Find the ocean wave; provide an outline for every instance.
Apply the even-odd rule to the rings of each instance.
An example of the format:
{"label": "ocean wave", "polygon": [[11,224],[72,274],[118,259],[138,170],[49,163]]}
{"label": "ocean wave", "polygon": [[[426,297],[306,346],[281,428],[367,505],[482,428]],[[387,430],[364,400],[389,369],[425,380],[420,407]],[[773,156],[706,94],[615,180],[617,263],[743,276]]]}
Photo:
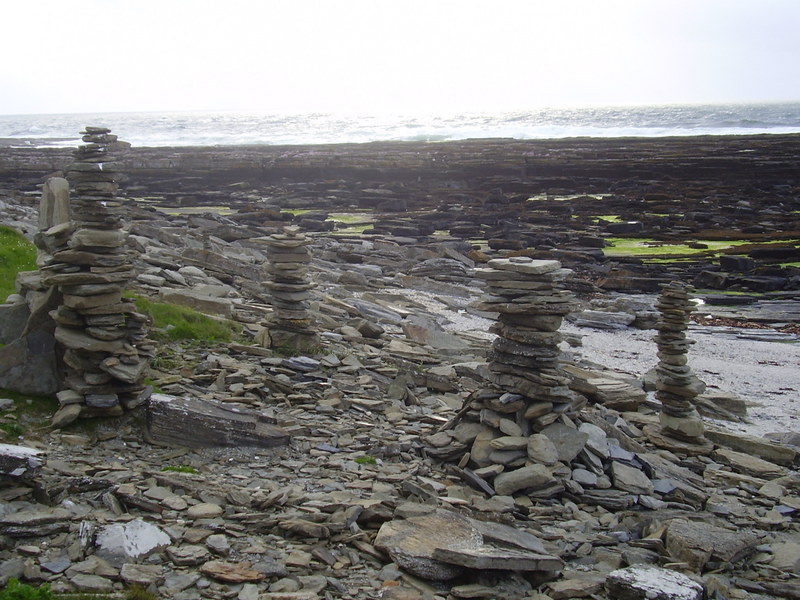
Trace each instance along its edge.
{"label": "ocean wave", "polygon": [[552,139],[574,137],[649,137],[703,135],[741,135],[759,133],[800,133],[800,102],[750,105],[703,105],[567,108],[550,108],[499,114],[480,113],[445,115],[346,116],[319,113],[282,115],[257,113],[215,112],[124,113],[48,115],[0,116],[0,138],[35,139],[39,145],[73,146],[79,143],[79,132],[86,125],[108,126],[123,139],[137,146],[209,146],[251,144],[288,145],[299,144],[354,143],[381,141],[441,141],[477,138]]}

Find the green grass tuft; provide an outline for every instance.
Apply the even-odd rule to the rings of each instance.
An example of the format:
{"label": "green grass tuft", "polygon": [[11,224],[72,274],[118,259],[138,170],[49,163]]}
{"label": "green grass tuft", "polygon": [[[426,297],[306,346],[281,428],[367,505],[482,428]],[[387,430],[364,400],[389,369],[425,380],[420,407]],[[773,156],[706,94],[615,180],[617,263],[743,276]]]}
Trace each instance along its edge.
{"label": "green grass tuft", "polygon": [[24,434],[24,428],[20,424],[16,423],[2,423],[0,426],[0,430],[4,431],[10,436],[16,438]]}
{"label": "green grass tuft", "polygon": [[639,256],[658,257],[677,255],[711,254],[739,245],[743,245],[749,242],[741,240],[697,240],[707,248],[693,248],[685,244],[668,243],[646,238],[607,238],[606,240],[609,245],[603,250],[606,256],[611,257]]}
{"label": "green grass tuft", "polygon": [[0,600],[52,600],[55,598],[48,584],[36,587],[20,582],[14,578],[10,578],[5,587],[0,590]]}
{"label": "green grass tuft", "polygon": [[[22,583],[12,577],[4,587],[0,589],[0,600],[108,600],[121,598],[118,594],[73,593],[57,594],[51,591],[49,584],[43,584],[37,587],[26,583]],[[124,593],[123,600],[159,600],[156,595],[138,585],[133,585]]]}
{"label": "green grass tuft", "polygon": [[220,319],[216,319],[187,307],[156,301],[140,296],[134,296],[133,299],[139,311],[148,315],[152,318],[155,331],[151,330],[151,336],[172,341],[185,340],[214,343],[235,341],[240,338],[242,331],[241,325],[231,321]]}
{"label": "green grass tuft", "polygon": [[4,302],[9,295],[16,292],[15,281],[17,273],[37,269],[36,262],[37,251],[34,245],[16,230],[10,227],[0,225],[0,302]]}
{"label": "green grass tuft", "polygon": [[193,467],[189,466],[182,465],[180,466],[165,466],[161,468],[161,472],[174,472],[194,474],[199,474],[199,471]]}

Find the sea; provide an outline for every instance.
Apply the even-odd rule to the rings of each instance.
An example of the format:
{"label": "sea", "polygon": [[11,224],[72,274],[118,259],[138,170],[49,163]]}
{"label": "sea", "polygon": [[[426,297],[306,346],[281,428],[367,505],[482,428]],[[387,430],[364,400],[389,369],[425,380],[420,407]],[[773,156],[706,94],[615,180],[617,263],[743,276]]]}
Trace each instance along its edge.
{"label": "sea", "polygon": [[564,108],[545,108],[514,112],[447,114],[369,114],[353,115],[320,113],[304,114],[274,114],[254,112],[161,112],[27,115],[0,115],[0,139],[5,146],[74,146],[79,143],[79,132],[87,125],[108,127],[122,139],[138,147],[177,146],[294,145],[388,141],[426,141],[431,142],[477,138],[548,139],[583,137],[595,138],[775,134],[800,133],[800,101],[756,104],[717,104]]}

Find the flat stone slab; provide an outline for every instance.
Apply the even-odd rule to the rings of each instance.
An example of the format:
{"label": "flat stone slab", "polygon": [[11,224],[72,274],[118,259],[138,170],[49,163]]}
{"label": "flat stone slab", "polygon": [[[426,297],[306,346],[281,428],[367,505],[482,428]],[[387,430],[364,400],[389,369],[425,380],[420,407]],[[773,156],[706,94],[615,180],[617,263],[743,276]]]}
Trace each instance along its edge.
{"label": "flat stone slab", "polygon": [[605,586],[609,597],[619,600],[701,600],[704,596],[703,586],[692,579],[678,572],[650,565],[636,565],[614,571],[608,575]]}
{"label": "flat stone slab", "polygon": [[274,447],[289,444],[289,433],[267,421],[266,417],[255,411],[236,408],[218,403],[195,398],[179,397],[162,394],[153,394],[148,402],[145,434],[150,442],[169,446],[198,447]]}
{"label": "flat stone slab", "polygon": [[[563,562],[557,557],[546,555],[537,539],[521,538],[502,527],[482,526],[487,538],[472,521],[460,515],[443,510],[438,510],[431,514],[404,520],[395,520],[383,524],[375,541],[375,546],[386,551],[395,563],[403,569],[417,576],[438,581],[453,579],[468,569],[476,568],[481,569],[535,571],[554,571],[563,568]],[[501,548],[487,543],[487,539],[495,540],[505,545],[512,544],[514,548]]]}
{"label": "flat stone slab", "polygon": [[43,463],[44,451],[22,446],[6,444],[0,444],[0,475],[5,475],[15,477],[29,477],[35,474]]}
{"label": "flat stone slab", "polygon": [[158,549],[167,546],[171,543],[170,537],[158,527],[140,519],[136,519],[124,524],[113,524],[105,527],[98,534],[96,539],[97,555],[107,560],[112,564],[119,566],[127,562],[146,556]]}
{"label": "flat stone slab", "polygon": [[557,261],[553,260],[536,260],[525,257],[514,257],[510,258],[494,259],[488,261],[487,265],[492,268],[511,271],[533,275],[537,275],[546,274],[557,270],[561,268],[561,264]]}
{"label": "flat stone slab", "polygon": [[457,549],[438,548],[434,550],[432,556],[436,559],[474,569],[512,570],[517,571],[559,571],[565,563],[559,558],[548,555],[541,555],[530,552],[484,546],[479,548]]}

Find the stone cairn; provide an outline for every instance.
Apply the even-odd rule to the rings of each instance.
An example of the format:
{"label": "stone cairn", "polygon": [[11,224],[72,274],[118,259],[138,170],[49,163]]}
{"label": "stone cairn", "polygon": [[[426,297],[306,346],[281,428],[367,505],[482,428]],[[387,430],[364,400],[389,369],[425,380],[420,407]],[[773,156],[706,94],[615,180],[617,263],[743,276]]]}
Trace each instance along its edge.
{"label": "stone cairn", "polygon": [[550,475],[538,459],[543,436],[538,433],[555,423],[563,413],[574,405],[575,396],[569,388],[569,378],[559,366],[561,336],[558,331],[565,316],[575,308],[574,297],[567,291],[560,289],[558,284],[572,273],[553,260],[533,260],[527,257],[489,260],[487,268],[476,269],[476,276],[486,282],[486,294],[473,306],[479,310],[498,314],[497,321],[489,330],[499,336],[494,340],[490,354],[488,381],[495,385],[494,389],[481,389],[471,395],[456,420],[465,419],[450,431],[454,442],[445,448],[431,450],[434,455],[447,460],[461,459],[458,466],[471,465],[478,473],[489,477],[502,472],[495,481],[502,489],[510,484],[509,479],[543,476],[549,481]]}
{"label": "stone cairn", "polygon": [[62,303],[50,314],[56,323],[55,340],[64,348],[62,390],[58,395],[63,411],[74,413],[74,417],[120,414],[124,408],[132,408],[145,399],[143,377],[155,349],[146,339],[146,317],[136,312],[134,304],[122,298],[122,293],[132,276],[132,265],[126,249],[126,234],[123,230],[122,203],[117,193],[122,175],[112,153],[128,148],[129,144],[120,141],[105,128],[88,127],[82,133],[84,144],[76,149],[74,162],[65,168],[66,178],[70,185],[71,220],[67,228],[61,227],[50,239],[48,246],[51,255],[41,270],[43,284],[57,287]]}
{"label": "stone cairn", "polygon": [[271,279],[264,284],[270,292],[273,308],[273,318],[268,327],[268,339],[264,340],[266,346],[273,348],[290,348],[302,352],[311,351],[319,346],[320,341],[317,335],[311,328],[311,320],[308,313],[308,301],[310,297],[310,291],[315,285],[308,280],[308,266],[311,260],[311,253],[308,247],[312,240],[301,233],[296,226],[284,227],[283,233],[276,233],[260,240],[265,244],[268,262],[267,269]]}
{"label": "stone cairn", "polygon": [[662,284],[659,300],[656,306],[660,313],[655,340],[657,345],[659,362],[656,368],[657,382],[656,397],[662,405],[660,417],[660,432],[651,426],[646,431],[653,442],[663,447],[689,450],[693,447],[700,453],[706,447],[710,452],[711,446],[703,436],[704,430],[702,421],[696,409],[694,399],[705,390],[705,384],[694,375],[688,363],[688,350],[693,341],[686,338],[690,314],[694,307],[690,297],[691,287],[679,282],[673,282],[668,284]]}

